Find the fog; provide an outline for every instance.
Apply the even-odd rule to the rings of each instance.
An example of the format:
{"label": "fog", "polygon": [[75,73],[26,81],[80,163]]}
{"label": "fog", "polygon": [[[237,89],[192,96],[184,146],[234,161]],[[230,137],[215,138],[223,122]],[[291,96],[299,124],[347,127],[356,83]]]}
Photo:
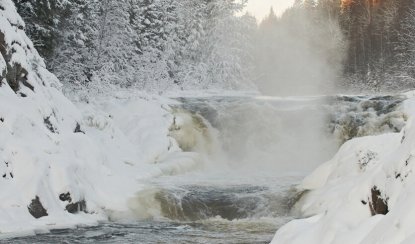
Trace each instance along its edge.
{"label": "fog", "polygon": [[245,11],[255,16],[260,21],[264,19],[269,13],[271,6],[279,17],[284,11],[292,6],[294,2],[294,0],[259,0],[261,1],[255,0],[251,0],[247,2],[247,7],[246,5]]}
{"label": "fog", "polygon": [[328,111],[325,98],[310,97],[296,98],[258,97],[218,97],[216,98],[184,99],[183,109],[202,117],[205,125],[201,126],[201,119],[191,119],[190,114],[182,113],[175,113],[178,130],[173,130],[171,134],[186,151],[196,151],[206,156],[205,169],[209,169],[242,173],[244,172],[251,176],[262,174],[280,175],[289,172],[308,172],[333,156],[338,147],[338,140],[329,131]]}
{"label": "fog", "polygon": [[[253,65],[252,73],[253,81],[263,97],[247,97],[243,98],[227,97],[206,99],[184,100],[184,109],[201,115],[216,133],[207,140],[210,144],[214,143],[219,151],[214,151],[214,157],[206,162],[215,169],[233,169],[245,170],[251,176],[263,172],[271,172],[275,174],[296,171],[309,172],[332,157],[340,145],[338,140],[329,130],[331,109],[336,109],[335,105],[328,110],[330,101],[322,95],[336,94],[336,85],[340,76],[346,45],[337,20],[324,13],[318,12],[317,8],[300,4],[289,9],[279,17],[272,11],[263,21],[258,23],[256,31],[251,33],[254,37],[246,46],[251,45]],[[181,130],[180,141],[184,141],[182,147],[187,149],[202,137],[192,132],[201,130]],[[206,148],[206,144],[202,144],[199,148]],[[235,37],[230,34],[227,38]],[[228,28],[226,34],[231,32]]]}
{"label": "fog", "polygon": [[311,9],[306,6],[295,6],[289,9],[280,17],[271,14],[259,24],[258,37],[255,49],[255,57],[257,70],[256,83],[262,93],[268,95],[290,96],[303,95],[328,94],[334,93],[336,81],[340,76],[345,50],[345,44],[337,19],[332,17],[328,14],[322,13],[316,8]]}

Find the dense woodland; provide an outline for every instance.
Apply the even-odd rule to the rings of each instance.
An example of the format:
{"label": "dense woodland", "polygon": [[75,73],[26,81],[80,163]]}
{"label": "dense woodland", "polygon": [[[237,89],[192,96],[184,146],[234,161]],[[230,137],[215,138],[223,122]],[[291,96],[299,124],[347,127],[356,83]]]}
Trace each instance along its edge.
{"label": "dense woodland", "polygon": [[26,23],[26,30],[40,53],[45,59],[49,69],[68,87],[77,88],[86,86],[98,91],[115,86],[129,87],[158,92],[174,89],[202,89],[209,88],[232,89],[251,89],[255,87],[272,94],[295,94],[299,89],[308,92],[329,91],[335,88],[367,89],[373,91],[415,89],[415,2],[411,0],[299,0],[281,16],[277,17],[272,10],[269,16],[259,23],[250,14],[240,15],[246,3],[232,0],[73,0],[13,0]]}

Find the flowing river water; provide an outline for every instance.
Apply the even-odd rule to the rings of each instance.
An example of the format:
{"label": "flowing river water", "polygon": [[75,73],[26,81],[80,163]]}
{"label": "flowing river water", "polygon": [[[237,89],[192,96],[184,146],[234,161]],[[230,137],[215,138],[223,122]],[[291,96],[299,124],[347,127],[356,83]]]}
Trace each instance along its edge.
{"label": "flowing river water", "polygon": [[98,226],[73,229],[54,230],[49,233],[6,240],[5,243],[269,243],[278,228],[298,216],[293,207],[301,194],[295,187],[303,177],[320,164],[332,157],[342,143],[354,137],[399,131],[404,125],[406,117],[399,109],[404,98],[395,96],[369,97],[348,97],[344,96],[328,97],[277,98],[269,97],[229,97],[177,98],[178,104],[172,104],[172,113],[176,115],[175,124],[171,129],[171,136],[175,138],[184,151],[195,152],[200,155],[200,166],[178,175],[163,176],[143,183],[148,186],[131,201],[132,216],[125,219],[114,219]]}

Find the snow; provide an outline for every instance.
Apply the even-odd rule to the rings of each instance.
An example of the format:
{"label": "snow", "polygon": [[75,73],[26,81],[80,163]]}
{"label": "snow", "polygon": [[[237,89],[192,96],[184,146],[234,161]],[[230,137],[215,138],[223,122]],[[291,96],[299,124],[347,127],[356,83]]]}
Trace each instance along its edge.
{"label": "snow", "polygon": [[[142,187],[140,181],[153,177],[169,174],[177,174],[196,167],[199,161],[197,154],[182,152],[177,142],[169,135],[174,116],[171,112],[168,104],[175,102],[159,97],[132,93],[127,95],[121,92],[110,97],[104,95],[87,102],[71,102],[62,93],[60,89],[61,85],[54,75],[47,71],[43,62],[22,29],[17,26],[23,25],[10,0],[0,0],[0,5],[6,10],[0,10],[0,31],[5,34],[5,47],[7,52],[12,53],[11,59],[7,60],[1,59],[0,65],[18,63],[28,71],[27,81],[34,87],[33,91],[22,84],[17,92],[13,91],[5,79],[0,88],[0,238],[38,233],[55,228],[73,227],[80,224],[89,225],[121,215],[126,214],[130,211],[128,202]],[[29,213],[28,207],[37,196],[47,212],[47,216],[36,219]],[[86,206],[85,212],[70,213],[65,209],[68,204],[85,200]],[[61,201],[60,194],[70,193],[71,201]]]}
{"label": "snow", "polygon": [[[408,99],[404,104],[404,111],[410,118],[401,133],[392,133],[353,139],[344,144],[335,156],[329,161],[319,167],[303,181],[298,188],[307,192],[302,200],[297,204],[296,209],[302,217],[287,224],[277,231],[272,243],[413,243],[415,232],[413,228],[415,224],[415,194],[414,190],[415,178],[413,174],[415,167],[414,153],[415,139],[415,100],[412,93],[407,93]],[[385,215],[379,214],[372,216],[369,205],[373,203],[371,189],[375,187],[380,190],[382,199],[387,203],[389,212]]]}
{"label": "snow", "polygon": [[[89,104],[78,103],[79,109],[72,104],[56,90],[50,88],[45,91],[50,96],[48,101],[36,94],[25,99],[18,97],[9,89],[1,89],[0,113],[6,120],[0,126],[2,137],[0,141],[0,159],[2,174],[6,174],[0,187],[1,211],[0,230],[1,234],[14,233],[26,233],[38,228],[57,228],[79,224],[89,224],[123,215],[130,211],[128,201],[142,188],[140,181],[158,176],[182,173],[196,166],[198,158],[195,154],[182,152],[175,140],[169,136],[169,129],[172,124],[173,116],[161,99],[148,100],[141,98],[98,98]],[[70,192],[73,201],[86,200],[88,214],[84,213],[73,215],[65,211],[66,202],[59,201],[59,194]],[[35,196],[39,196],[42,204],[47,210],[49,216],[34,220],[26,208]],[[50,121],[55,129],[55,134],[48,130],[44,124],[43,117],[51,116]],[[76,122],[80,124],[81,129],[84,133],[74,133]]]}

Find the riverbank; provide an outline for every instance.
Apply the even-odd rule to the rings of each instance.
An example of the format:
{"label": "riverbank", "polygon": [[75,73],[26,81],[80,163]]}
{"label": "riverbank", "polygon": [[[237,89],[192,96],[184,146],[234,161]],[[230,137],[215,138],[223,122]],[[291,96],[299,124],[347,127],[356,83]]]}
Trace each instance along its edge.
{"label": "riverbank", "polygon": [[297,207],[302,217],[287,224],[276,233],[273,243],[331,243],[413,243],[415,234],[413,227],[415,223],[413,207],[415,200],[413,189],[415,178],[413,174],[414,170],[415,126],[414,121],[415,109],[415,101],[412,93],[407,93],[408,98],[403,105],[403,110],[409,118],[407,123],[403,130],[397,133],[390,133],[382,135],[357,138],[345,143],[333,158],[319,167],[305,179],[298,189],[308,191]]}

